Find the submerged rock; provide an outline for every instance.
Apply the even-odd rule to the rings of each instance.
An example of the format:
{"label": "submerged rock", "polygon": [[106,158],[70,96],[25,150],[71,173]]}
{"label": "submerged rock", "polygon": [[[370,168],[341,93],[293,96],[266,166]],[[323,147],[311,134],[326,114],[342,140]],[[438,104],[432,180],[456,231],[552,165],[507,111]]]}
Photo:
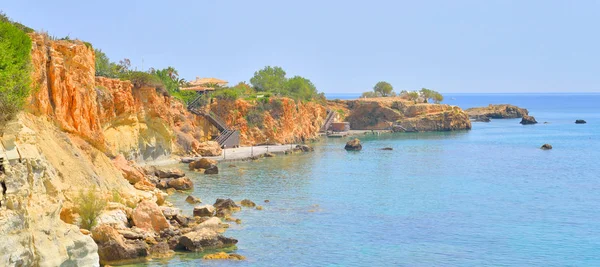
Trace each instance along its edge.
{"label": "submerged rock", "polygon": [[275,157],[275,154],[270,152],[266,152],[265,154],[264,152],[264,157]]}
{"label": "submerged rock", "polygon": [[296,149],[300,150],[304,152],[310,152],[314,151],[314,148],[311,147],[307,145],[298,145],[297,144]]}
{"label": "submerged rock", "polygon": [[245,199],[241,201],[241,205],[245,207],[250,207],[252,208],[256,206],[256,204],[252,201],[248,199]]}
{"label": "submerged rock", "polygon": [[545,150],[549,150],[552,149],[552,145],[548,144],[545,144],[541,146],[541,149]]}
{"label": "submerged rock", "polygon": [[390,151],[394,149],[390,147],[384,147],[386,148],[382,148],[381,150],[385,150]]}
{"label": "submerged rock", "polygon": [[577,124],[583,124],[588,123],[584,120],[579,119],[574,122]]}
{"label": "submerged rock", "polygon": [[195,197],[191,195],[189,195],[186,199],[185,201],[188,203],[193,204],[201,203],[202,202],[200,198]]}
{"label": "submerged rock", "polygon": [[233,254],[228,254],[224,252],[217,252],[219,253],[208,254],[204,255],[203,258],[205,260],[244,260],[247,259],[243,256],[238,254],[232,253]]}
{"label": "submerged rock", "polygon": [[521,124],[525,125],[536,124],[538,123],[533,116],[524,115],[520,123]]}
{"label": "submerged rock", "polygon": [[345,146],[345,150],[350,151],[360,151],[362,148],[362,146],[359,139],[356,138],[352,140],[347,142]]}

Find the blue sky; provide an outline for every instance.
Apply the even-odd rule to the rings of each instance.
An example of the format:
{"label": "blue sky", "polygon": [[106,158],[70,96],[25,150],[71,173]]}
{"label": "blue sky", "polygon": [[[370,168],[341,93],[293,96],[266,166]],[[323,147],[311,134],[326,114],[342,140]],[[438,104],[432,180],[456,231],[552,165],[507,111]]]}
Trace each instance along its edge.
{"label": "blue sky", "polygon": [[207,1],[131,1],[125,0],[83,1],[64,0],[40,1],[4,1],[0,7],[8,16],[37,30],[44,30],[57,37],[68,36],[88,41],[105,52],[114,62],[128,57],[134,66],[145,69],[172,66],[179,70],[181,76],[189,80],[197,76],[223,78],[233,83],[249,80],[255,71],[267,65],[282,66],[289,76],[298,75],[311,79],[318,89],[327,93],[360,92],[370,90],[375,83],[382,80],[390,82],[397,91],[427,87],[443,92],[600,92],[600,15],[600,1],[507,0],[423,1],[280,1],[217,0]]}

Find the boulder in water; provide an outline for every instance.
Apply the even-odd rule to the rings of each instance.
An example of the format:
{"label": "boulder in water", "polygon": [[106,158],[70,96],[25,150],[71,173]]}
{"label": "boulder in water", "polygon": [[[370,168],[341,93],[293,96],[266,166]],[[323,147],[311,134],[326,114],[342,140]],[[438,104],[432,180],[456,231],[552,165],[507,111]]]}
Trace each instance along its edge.
{"label": "boulder in water", "polygon": [[525,115],[522,119],[520,123],[520,124],[527,125],[536,124],[537,122],[535,118],[533,116]]}
{"label": "boulder in water", "polygon": [[154,174],[160,178],[177,178],[184,177],[185,175],[185,173],[181,170],[179,169],[174,168],[170,169],[157,169]]}
{"label": "boulder in water", "polygon": [[219,172],[217,165],[213,165],[211,166],[204,171],[204,174],[218,174]]}
{"label": "boulder in water", "polygon": [[215,207],[212,205],[205,205],[201,206],[198,206],[194,208],[193,213],[194,216],[204,217],[206,216],[210,217],[214,216],[215,211]]}
{"label": "boulder in water", "polygon": [[174,188],[177,190],[188,190],[192,188],[193,186],[192,180],[186,177],[182,177],[182,178],[173,179],[171,180],[167,183],[168,187],[173,188]]}
{"label": "boulder in water", "polygon": [[217,161],[215,160],[205,158],[201,158],[201,159],[189,163],[189,168],[190,170],[207,169],[217,164]]}
{"label": "boulder in water", "polygon": [[552,149],[552,145],[548,144],[545,144],[541,146],[541,149],[545,150],[549,150]]}
{"label": "boulder in water", "polygon": [[390,151],[394,149],[390,147],[386,147],[381,149],[382,150]]}
{"label": "boulder in water", "polygon": [[256,206],[256,204],[252,201],[248,199],[245,199],[241,201],[241,205],[245,207],[250,207],[252,208]]}
{"label": "boulder in water", "polygon": [[350,151],[360,151],[362,148],[362,146],[359,139],[355,138],[355,139],[348,141],[345,146],[345,150]]}
{"label": "boulder in water", "polygon": [[187,203],[194,204],[200,203],[202,202],[201,199],[190,195],[186,198],[185,202],[186,201]]}
{"label": "boulder in water", "polygon": [[574,122],[577,124],[583,124],[588,123],[584,120],[579,119]]}

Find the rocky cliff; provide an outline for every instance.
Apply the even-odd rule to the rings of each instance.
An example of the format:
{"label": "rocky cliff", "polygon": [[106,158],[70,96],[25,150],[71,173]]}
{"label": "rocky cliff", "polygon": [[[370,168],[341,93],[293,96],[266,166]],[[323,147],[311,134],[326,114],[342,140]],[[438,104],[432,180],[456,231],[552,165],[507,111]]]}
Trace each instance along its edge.
{"label": "rocky cliff", "polygon": [[478,118],[485,117],[494,119],[513,118],[521,118],[529,114],[527,109],[521,108],[513,105],[505,104],[499,104],[495,105],[491,104],[486,107],[480,107],[470,108],[466,110],[467,114],[472,118]]}
{"label": "rocky cliff", "polygon": [[366,130],[387,130],[392,129],[398,131],[445,131],[471,129],[471,123],[466,113],[459,107],[441,104],[416,103],[399,98],[393,98],[368,99],[363,99],[350,101],[346,101],[346,108],[340,108],[340,101],[331,102],[329,106],[340,113],[347,114],[346,120],[350,123],[351,129]]}
{"label": "rocky cliff", "polygon": [[288,98],[272,98],[247,101],[248,100],[238,99],[234,101],[228,100],[219,100],[209,106],[211,110],[225,120],[227,124],[240,131],[240,137],[242,145],[247,145],[269,143],[289,143],[312,139],[318,137],[318,132],[324,121],[327,110],[325,106],[315,102],[297,102]]}
{"label": "rocky cliff", "polygon": [[94,50],[79,41],[51,40],[43,34],[32,34],[33,45],[32,52],[33,80],[35,91],[30,99],[29,111],[39,116],[47,116],[64,131],[77,135],[95,147],[111,156],[123,154],[129,159],[146,160],[168,156],[172,153],[184,154],[189,153],[200,153],[202,146],[201,141],[207,141],[211,127],[203,118],[195,116],[187,111],[182,103],[175,101],[170,97],[159,94],[151,87],[135,87],[129,82],[95,76]]}
{"label": "rocky cliff", "polygon": [[90,236],[82,234],[76,225],[65,223],[71,215],[73,201],[80,190],[94,188],[101,194],[107,194],[113,190],[119,191],[122,196],[134,202],[144,196],[149,199],[155,198],[151,192],[139,193],[127,182],[105,154],[77,135],[66,133],[56,128],[53,123],[45,119],[28,114],[19,114],[17,122],[13,123],[5,133],[1,140],[7,150],[13,146],[18,152],[18,158],[11,160],[11,164],[5,164],[0,167],[0,182],[2,189],[0,193],[0,233],[3,237],[0,247],[0,266],[97,266],[99,261],[96,245]]}

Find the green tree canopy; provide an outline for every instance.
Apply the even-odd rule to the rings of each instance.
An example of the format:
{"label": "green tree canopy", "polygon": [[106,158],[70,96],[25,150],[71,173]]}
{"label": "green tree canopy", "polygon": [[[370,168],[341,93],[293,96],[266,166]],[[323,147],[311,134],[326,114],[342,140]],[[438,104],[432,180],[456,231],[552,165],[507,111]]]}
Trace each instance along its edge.
{"label": "green tree canopy", "polygon": [[425,100],[427,103],[429,100],[433,100],[435,104],[436,103],[439,103],[444,100],[443,95],[442,96],[439,92],[425,88],[423,88],[420,90],[420,94]]}
{"label": "green tree canopy", "polygon": [[11,120],[18,111],[21,110],[30,92],[30,53],[32,45],[31,40],[24,30],[23,25],[16,25],[5,17],[3,14],[0,14],[0,110],[0,131],[5,122]]}
{"label": "green tree canopy", "polygon": [[381,96],[386,97],[391,95],[393,91],[393,88],[391,84],[387,82],[383,81],[380,81],[373,87],[373,91],[379,93]]}
{"label": "green tree canopy", "polygon": [[300,76],[295,76],[289,79],[286,87],[289,91],[290,96],[299,98],[304,99],[309,99],[315,97],[318,93],[316,88],[314,84],[310,80]]}
{"label": "green tree canopy", "polygon": [[256,91],[261,91],[278,93],[285,92],[287,83],[286,72],[280,67],[276,67],[266,66],[265,68],[254,73],[254,76],[250,80],[250,82]]}

